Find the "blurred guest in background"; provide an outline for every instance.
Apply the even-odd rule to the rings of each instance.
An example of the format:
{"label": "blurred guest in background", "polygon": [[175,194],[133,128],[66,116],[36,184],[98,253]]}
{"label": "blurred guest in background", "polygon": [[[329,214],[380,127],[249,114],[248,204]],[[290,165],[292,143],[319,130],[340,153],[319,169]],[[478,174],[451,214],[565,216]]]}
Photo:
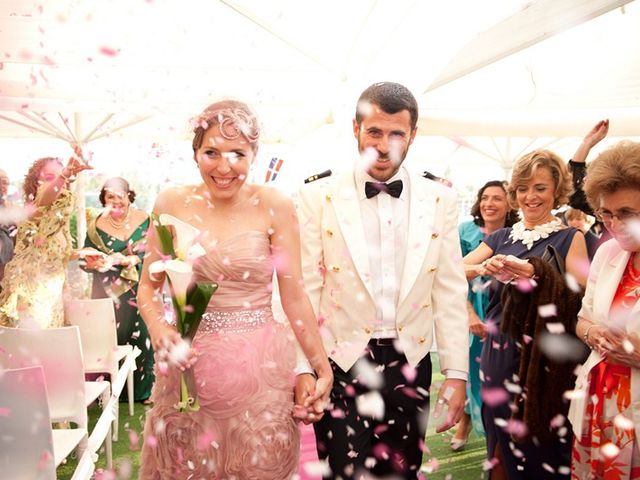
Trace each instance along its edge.
{"label": "blurred guest in background", "polygon": [[38,159],[31,165],[25,179],[23,188],[26,208],[31,209],[32,213],[18,228],[14,257],[6,266],[0,296],[0,325],[14,327],[39,327],[44,328],[61,326],[64,322],[63,299],[63,290],[66,266],[72,255],[72,244],[69,228],[69,220],[73,206],[73,197],[68,185],[78,173],[91,168],[80,157],[80,150],[76,148],[75,155],[71,157],[66,166],[57,158],[49,157]]}
{"label": "blurred guest in background", "polygon": [[[472,428],[478,434],[484,434],[484,429],[482,425],[481,410],[482,403],[481,399],[479,369],[479,361],[484,339],[486,335],[484,324],[485,313],[489,302],[489,290],[487,286],[490,278],[478,276],[470,282],[468,296],[469,327],[471,335],[470,340],[469,363],[470,367],[467,385],[467,394],[468,402],[465,407],[465,411],[455,433],[450,442],[451,448],[455,451],[462,449]],[[507,183],[502,181],[494,180],[488,182],[479,189],[476,200],[471,209],[473,220],[460,224],[459,231],[462,255],[465,256],[476,248],[490,234],[502,228],[511,226],[518,221],[517,211],[512,209],[507,198]]]}
{"label": "blurred guest in background", "polygon": [[585,213],[581,210],[575,209],[571,207],[568,207],[564,214],[567,225],[576,228],[584,233],[590,262],[592,260],[600,243],[600,238],[593,232],[590,229],[593,222],[590,222]]}
{"label": "blurred guest in background", "polygon": [[4,170],[0,169],[0,282],[4,275],[4,269],[6,264],[10,261],[13,256],[14,248],[14,238],[13,231],[15,227],[10,220],[6,219],[5,210],[10,207],[10,203],[7,199],[8,189],[10,182],[7,174]]}
{"label": "blurred guest in background", "polygon": [[[137,368],[134,377],[134,396],[136,401],[148,402],[154,380],[153,367],[154,363],[153,352],[146,325],[140,316],[136,302],[137,288],[145,249],[146,235],[150,223],[149,214],[132,206],[136,195],[124,178],[115,177],[107,180],[100,191],[99,198],[104,210],[88,220],[84,254],[85,264],[83,268],[93,274],[92,298],[111,298],[115,304],[118,339],[118,344],[130,344],[138,347],[142,353],[136,360]],[[126,395],[126,388],[123,392],[124,401]]]}

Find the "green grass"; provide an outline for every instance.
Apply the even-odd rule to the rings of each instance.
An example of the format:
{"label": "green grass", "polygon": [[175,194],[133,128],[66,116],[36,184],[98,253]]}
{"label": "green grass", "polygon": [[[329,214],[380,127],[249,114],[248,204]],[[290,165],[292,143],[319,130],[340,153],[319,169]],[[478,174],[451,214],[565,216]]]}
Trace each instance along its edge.
{"label": "green grass", "polygon": [[[458,452],[453,452],[450,448],[449,443],[453,432],[435,433],[435,427],[438,422],[431,415],[427,432],[426,444],[429,450],[429,454],[425,455],[425,462],[434,457],[440,466],[436,471],[427,475],[428,480],[479,480],[487,477],[482,470],[482,464],[486,457],[486,452],[484,438],[480,438],[472,433],[464,449]],[[120,403],[120,423],[119,440],[113,443],[113,460],[118,479],[137,479],[140,462],[140,449],[142,445],[142,432],[144,424],[145,412],[149,407],[136,403],[133,417],[128,416],[128,404]],[[77,462],[75,458],[70,458],[57,469],[57,475],[60,480],[70,480]],[[445,378],[439,372],[439,364],[436,353],[432,355],[434,373],[432,382],[436,390]],[[91,407],[89,411],[90,432],[100,414],[100,409],[97,405]],[[96,465],[96,470],[106,468],[106,458],[102,450]]]}

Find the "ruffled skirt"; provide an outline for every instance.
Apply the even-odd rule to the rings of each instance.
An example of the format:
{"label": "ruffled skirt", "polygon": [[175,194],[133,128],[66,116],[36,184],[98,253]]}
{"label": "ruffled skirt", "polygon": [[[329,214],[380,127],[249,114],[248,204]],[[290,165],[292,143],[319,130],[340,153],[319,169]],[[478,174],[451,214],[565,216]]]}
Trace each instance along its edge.
{"label": "ruffled skirt", "polygon": [[288,330],[274,322],[269,311],[267,320],[260,323],[243,322],[248,328],[234,330],[202,321],[193,345],[200,355],[193,369],[200,407],[197,412],[179,412],[175,407],[179,399],[180,372],[171,368],[163,374],[156,363],[156,381],[152,395],[154,406],[148,413],[145,426],[140,475],[141,479],[287,480],[297,471],[299,451],[299,435],[297,426],[292,416],[295,354],[293,339]]}

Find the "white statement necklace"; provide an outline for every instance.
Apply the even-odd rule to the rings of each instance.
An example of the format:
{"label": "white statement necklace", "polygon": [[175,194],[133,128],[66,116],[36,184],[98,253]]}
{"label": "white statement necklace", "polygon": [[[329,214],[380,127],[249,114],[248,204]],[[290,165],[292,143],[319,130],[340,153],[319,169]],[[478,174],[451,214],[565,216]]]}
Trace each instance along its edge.
{"label": "white statement necklace", "polygon": [[550,222],[535,226],[533,229],[526,229],[524,224],[521,220],[513,225],[509,237],[513,243],[520,241],[530,250],[535,242],[541,239],[547,238],[551,234],[563,228],[562,222],[558,219],[555,219]]}

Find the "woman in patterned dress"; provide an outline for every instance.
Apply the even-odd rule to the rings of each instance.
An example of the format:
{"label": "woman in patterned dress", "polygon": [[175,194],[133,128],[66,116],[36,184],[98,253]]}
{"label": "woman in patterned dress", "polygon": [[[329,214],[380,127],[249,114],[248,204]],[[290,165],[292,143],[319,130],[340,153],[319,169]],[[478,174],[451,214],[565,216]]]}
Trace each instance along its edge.
{"label": "woman in patterned dress", "polygon": [[577,480],[592,479],[623,480],[640,478],[640,352],[640,196],[640,143],[621,142],[603,153],[589,165],[584,188],[590,203],[613,238],[602,245],[595,254],[577,327],[577,334],[593,350],[578,374],[569,416],[575,435],[572,457],[572,478]]}
{"label": "woman in patterned dress", "polygon": [[24,186],[25,207],[32,213],[18,228],[14,256],[6,266],[0,296],[0,325],[12,327],[38,327],[45,328],[62,326],[64,322],[63,293],[66,267],[72,255],[72,245],[69,227],[69,221],[73,206],[73,197],[68,187],[77,174],[84,170],[92,168],[80,159],[80,151],[76,148],[76,156],[72,156],[65,167],[58,158],[49,157],[38,159],[31,166],[25,178]]}

